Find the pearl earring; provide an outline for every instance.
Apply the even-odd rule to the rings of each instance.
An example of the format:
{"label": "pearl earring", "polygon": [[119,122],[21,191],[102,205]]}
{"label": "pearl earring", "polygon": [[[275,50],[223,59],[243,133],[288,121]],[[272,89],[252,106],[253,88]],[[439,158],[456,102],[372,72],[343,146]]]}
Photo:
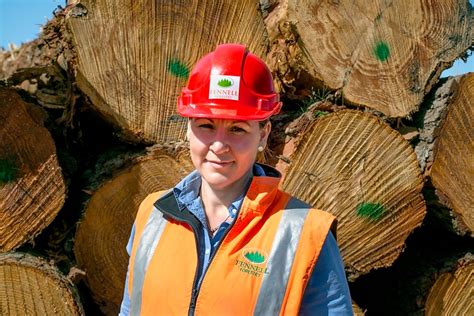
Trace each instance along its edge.
{"label": "pearl earring", "polygon": [[259,145],[257,149],[258,151],[259,152],[263,152],[264,148],[261,144],[260,147]]}

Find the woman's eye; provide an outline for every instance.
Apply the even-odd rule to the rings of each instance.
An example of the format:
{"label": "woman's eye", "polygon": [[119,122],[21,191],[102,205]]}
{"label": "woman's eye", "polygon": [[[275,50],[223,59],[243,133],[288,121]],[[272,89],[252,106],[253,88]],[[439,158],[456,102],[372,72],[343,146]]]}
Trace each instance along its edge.
{"label": "woman's eye", "polygon": [[231,126],[231,132],[236,133],[245,133],[246,131],[246,130],[242,128],[237,126],[233,126],[232,128]]}
{"label": "woman's eye", "polygon": [[213,125],[211,124],[201,124],[200,123],[199,128],[206,129],[213,129]]}

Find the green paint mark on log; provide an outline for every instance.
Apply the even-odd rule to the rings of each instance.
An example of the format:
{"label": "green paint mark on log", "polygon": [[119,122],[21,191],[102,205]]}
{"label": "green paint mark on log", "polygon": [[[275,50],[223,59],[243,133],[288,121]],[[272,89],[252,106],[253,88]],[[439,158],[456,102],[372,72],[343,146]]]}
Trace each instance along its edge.
{"label": "green paint mark on log", "polygon": [[385,211],[383,207],[380,203],[368,203],[365,202],[361,203],[357,206],[356,211],[358,216],[367,218],[374,221],[381,219]]}
{"label": "green paint mark on log", "polygon": [[184,78],[188,78],[190,72],[187,66],[178,60],[176,59],[172,59],[168,61],[168,71],[172,74],[177,77]]}
{"label": "green paint mark on log", "polygon": [[18,174],[18,169],[14,161],[10,159],[0,159],[0,184],[2,184],[10,182],[16,179],[16,178]]}
{"label": "green paint mark on log", "polygon": [[378,60],[379,60],[383,62],[387,60],[390,56],[390,51],[389,46],[384,42],[382,41],[378,43],[377,44],[374,49],[374,53]]}

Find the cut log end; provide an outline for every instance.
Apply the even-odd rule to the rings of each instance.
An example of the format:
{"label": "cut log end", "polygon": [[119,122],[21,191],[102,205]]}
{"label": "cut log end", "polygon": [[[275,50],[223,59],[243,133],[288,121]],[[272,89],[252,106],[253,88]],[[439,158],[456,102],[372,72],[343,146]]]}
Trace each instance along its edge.
{"label": "cut log end", "polygon": [[454,271],[441,274],[431,289],[425,304],[425,315],[429,316],[436,315],[474,315],[473,295],[474,283],[474,256],[468,253],[464,258],[460,259]]}
{"label": "cut log end", "polygon": [[433,164],[430,173],[433,184],[436,188],[441,201],[446,205],[452,209],[456,222],[456,228],[460,234],[469,234],[474,237],[474,182],[471,180],[474,179],[474,101],[474,72],[463,76],[449,106],[447,115],[436,144]]}
{"label": "cut log end", "polygon": [[14,253],[0,254],[0,314],[5,315],[85,315],[76,291],[74,287],[65,277],[60,274],[58,270],[41,259],[26,254]]}
{"label": "cut log end", "polygon": [[415,111],[444,69],[465,52],[473,43],[470,35],[472,14],[468,1],[455,0],[439,2],[418,0],[410,2],[397,2],[375,1],[368,7],[364,0],[318,1],[282,0],[265,19],[272,47],[270,57],[272,61],[270,65],[286,94],[295,94],[298,90],[298,86],[325,86],[335,90],[341,89],[347,103],[369,107],[392,117],[404,117]]}
{"label": "cut log end", "polygon": [[338,241],[350,280],[375,268],[390,266],[403,249],[406,237],[423,221],[426,209],[421,192],[423,182],[414,151],[404,139],[387,125],[374,116],[350,110],[343,110],[318,119],[301,135],[293,154],[282,186],[284,190],[307,202],[315,207],[335,214],[338,219]]}
{"label": "cut log end", "polygon": [[5,252],[16,248],[37,235],[51,222],[64,204],[66,188],[62,174],[56,155],[55,145],[48,131],[31,117],[25,104],[14,90],[6,89],[0,89],[0,205],[0,251]]}
{"label": "cut log end", "polygon": [[[265,30],[262,18],[258,10],[258,3],[250,0],[215,2],[216,1],[191,2],[185,5],[168,2],[144,1],[116,1],[109,3],[98,1],[83,0],[81,4],[81,15],[69,15],[68,22],[77,50],[77,72],[80,76],[77,85],[92,99],[95,108],[132,138],[154,143],[185,139],[186,121],[176,114],[176,99],[182,87],[185,86],[192,67],[198,59],[215,49],[216,45],[225,42],[232,42],[246,44],[249,50],[259,56],[265,56],[266,50]],[[103,45],[96,44],[107,42],[108,49],[103,49]]]}

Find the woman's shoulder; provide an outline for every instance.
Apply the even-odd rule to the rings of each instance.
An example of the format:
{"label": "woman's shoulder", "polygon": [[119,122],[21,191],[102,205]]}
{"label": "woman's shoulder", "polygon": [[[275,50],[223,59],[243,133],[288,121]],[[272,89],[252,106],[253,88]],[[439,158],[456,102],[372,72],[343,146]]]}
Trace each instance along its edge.
{"label": "woman's shoulder", "polygon": [[334,236],[336,236],[337,224],[337,220],[335,216],[331,213],[321,209],[313,206],[308,203],[289,194],[282,191],[283,194],[287,195],[288,201],[285,207],[282,211],[304,213],[300,214],[305,217],[309,221],[312,223],[311,225],[315,226],[315,224],[320,225],[324,222],[323,226],[327,226]]}

